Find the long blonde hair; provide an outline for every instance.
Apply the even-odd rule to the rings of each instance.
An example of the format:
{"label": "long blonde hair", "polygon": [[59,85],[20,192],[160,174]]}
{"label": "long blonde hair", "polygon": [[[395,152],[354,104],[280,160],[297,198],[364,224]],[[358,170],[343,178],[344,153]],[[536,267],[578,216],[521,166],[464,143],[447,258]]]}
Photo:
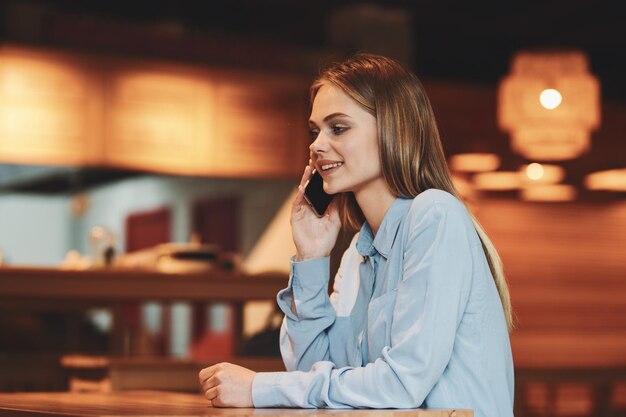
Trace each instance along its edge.
{"label": "long blonde hair", "polygon": [[[443,190],[455,196],[459,201],[464,202],[453,184],[446,161],[438,129],[432,108],[422,85],[415,75],[393,59],[373,54],[358,54],[345,61],[334,64],[323,71],[311,86],[311,104],[323,83],[329,83],[339,88],[375,117],[377,122],[379,153],[383,176],[391,192],[398,197],[414,198],[423,191],[431,188]],[[501,260],[495,248],[477,219],[470,213],[476,230],[479,237],[500,297],[508,328],[512,329],[512,314],[509,292]],[[342,193],[337,199],[343,226],[350,230],[357,231],[364,222],[364,217],[352,193]]]}

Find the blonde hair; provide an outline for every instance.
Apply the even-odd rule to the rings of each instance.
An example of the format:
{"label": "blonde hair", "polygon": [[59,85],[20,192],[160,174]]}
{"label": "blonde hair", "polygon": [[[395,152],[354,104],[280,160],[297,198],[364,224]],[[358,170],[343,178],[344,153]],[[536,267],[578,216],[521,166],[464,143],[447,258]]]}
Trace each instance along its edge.
{"label": "blonde hair", "polygon": [[[329,83],[339,88],[375,117],[377,122],[379,153],[383,177],[392,193],[399,197],[413,198],[422,192],[431,188],[443,190],[455,196],[459,201],[464,202],[452,183],[433,111],[423,87],[415,75],[393,59],[373,54],[358,54],[345,61],[335,64],[324,70],[312,84],[310,93],[311,104],[323,83]],[[508,328],[512,329],[512,314],[509,292],[501,260],[494,246],[481,225],[470,211],[471,217],[480,240],[500,297]],[[337,199],[343,226],[350,230],[357,231],[365,219],[352,193],[342,193]]]}

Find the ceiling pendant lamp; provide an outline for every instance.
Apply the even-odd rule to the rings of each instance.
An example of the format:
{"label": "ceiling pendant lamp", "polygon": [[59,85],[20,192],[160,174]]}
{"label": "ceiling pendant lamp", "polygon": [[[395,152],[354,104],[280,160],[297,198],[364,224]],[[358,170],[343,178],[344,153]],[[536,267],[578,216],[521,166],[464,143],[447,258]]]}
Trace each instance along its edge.
{"label": "ceiling pendant lamp", "polygon": [[593,130],[597,129],[600,123],[600,89],[598,80],[588,71],[588,61],[586,55],[579,51],[549,51],[535,52],[523,51],[516,54],[512,60],[511,72],[501,80],[498,91],[498,110],[497,115],[499,127],[510,134],[512,150],[530,160],[564,160],[576,158],[588,151],[591,145],[590,135]]}

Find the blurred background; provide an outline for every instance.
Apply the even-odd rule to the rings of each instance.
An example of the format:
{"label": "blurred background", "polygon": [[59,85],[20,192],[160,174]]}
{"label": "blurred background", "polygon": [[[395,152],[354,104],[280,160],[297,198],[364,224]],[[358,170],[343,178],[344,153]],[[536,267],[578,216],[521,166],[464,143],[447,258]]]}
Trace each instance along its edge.
{"label": "blurred background", "polygon": [[[613,2],[567,1],[522,2],[382,1],[204,1],[4,0],[0,8],[0,391],[151,388],[195,390],[197,366],[219,360],[244,361],[259,370],[281,369],[275,332],[279,320],[272,297],[247,289],[200,294],[182,278],[228,280],[242,275],[261,280],[269,295],[286,284],[292,247],[287,215],[292,193],[308,158],[307,87],[321,66],[358,51],[394,56],[418,74],[432,102],[456,185],[500,251],[509,282],[516,324],[511,336],[516,366],[516,414],[523,416],[574,416],[626,415],[626,66],[626,16]],[[98,296],[118,279],[133,285],[130,296]],[[172,275],[160,294],[146,290],[141,278],[159,280]],[[333,256],[333,270],[350,236],[342,236]],[[182,295],[170,295],[178,285]]]}

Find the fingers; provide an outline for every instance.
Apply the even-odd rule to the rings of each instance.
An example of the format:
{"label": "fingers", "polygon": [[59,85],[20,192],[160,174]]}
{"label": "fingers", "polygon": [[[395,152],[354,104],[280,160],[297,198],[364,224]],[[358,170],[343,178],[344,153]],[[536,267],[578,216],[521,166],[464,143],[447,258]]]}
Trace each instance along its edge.
{"label": "fingers", "polygon": [[312,170],[311,165],[307,165],[304,170],[300,183],[298,187],[298,192],[293,202],[293,207],[298,211],[301,206],[305,204],[304,197],[304,191],[307,184],[311,176]]}
{"label": "fingers", "polygon": [[310,159],[308,160],[308,164],[311,168],[312,170],[316,168],[315,161],[317,159],[316,155],[314,155],[311,151],[310,155]]}
{"label": "fingers", "polygon": [[220,393],[220,386],[216,386],[204,391],[205,398],[214,404],[218,401],[214,401],[219,397]]}
{"label": "fingers", "polygon": [[227,404],[220,398],[221,393],[222,395],[222,390],[220,386],[217,386],[205,392],[205,398],[209,401],[210,401],[212,407],[223,407]]}
{"label": "fingers", "polygon": [[212,406],[219,406],[221,402],[219,398],[222,390],[220,377],[220,373],[217,371],[219,364],[204,369],[200,371],[199,376],[200,383],[206,399],[210,401]]}
{"label": "fingers", "polygon": [[212,401],[212,406],[215,407],[228,407],[227,403],[221,400],[219,396],[213,400]]}
{"label": "fingers", "polygon": [[208,367],[203,369],[199,373],[199,380],[200,384],[204,386],[204,384],[210,380],[219,382],[220,374],[229,369],[232,365],[226,362],[222,362]]}
{"label": "fingers", "polygon": [[205,398],[210,401],[212,406],[217,407],[249,407],[253,406],[251,395],[252,386],[252,382],[256,373],[240,366],[227,363],[221,363],[200,371],[199,377]]}
{"label": "fingers", "polygon": [[201,385],[208,379],[213,375],[218,368],[219,364],[202,369],[199,373],[199,381]]}
{"label": "fingers", "polygon": [[218,386],[222,382],[219,377],[219,374],[216,374],[211,377],[202,383],[202,387],[205,392],[206,392],[211,389]]}
{"label": "fingers", "polygon": [[311,175],[313,169],[311,165],[310,164],[305,167],[303,174],[301,178],[300,185],[301,187],[305,187]]}
{"label": "fingers", "polygon": [[[313,159],[308,159],[308,164],[305,168],[303,175],[301,179],[300,186],[305,187],[312,173],[315,168],[314,164]],[[313,158],[313,156],[310,157]]]}

